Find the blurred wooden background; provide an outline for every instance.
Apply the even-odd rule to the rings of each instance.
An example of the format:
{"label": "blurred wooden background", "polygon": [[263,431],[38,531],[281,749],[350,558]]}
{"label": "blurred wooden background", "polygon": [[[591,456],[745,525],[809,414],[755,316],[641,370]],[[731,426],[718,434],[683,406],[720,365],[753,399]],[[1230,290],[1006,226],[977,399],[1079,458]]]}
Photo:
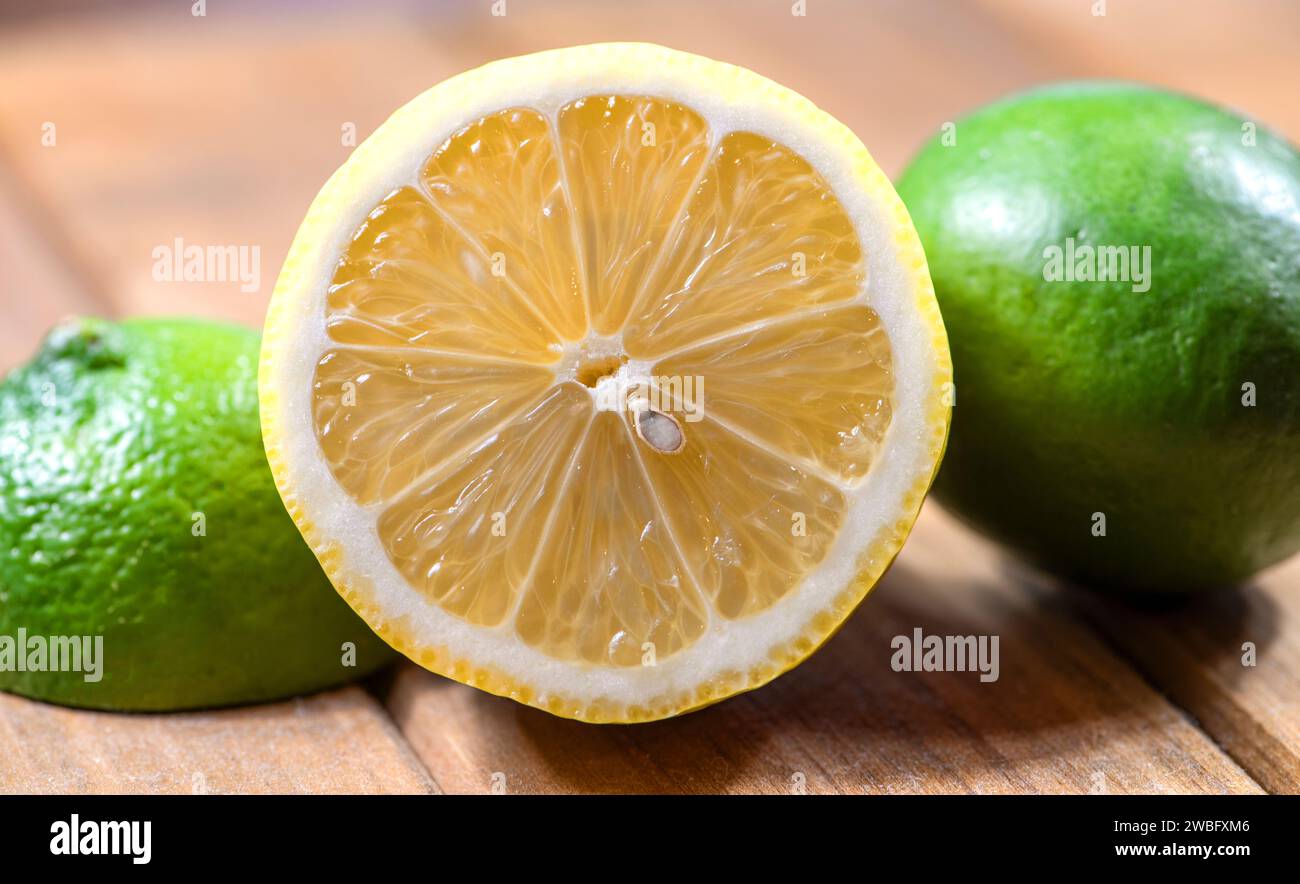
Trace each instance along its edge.
{"label": "blurred wooden background", "polygon": [[[65,314],[195,314],[259,325],[281,261],[310,198],[350,151],[340,135],[349,122],[360,140],[402,102],[449,75],[497,57],[600,40],[647,40],[749,66],[807,95],[855,130],[891,175],[943,123],[1008,92],[1061,78],[1118,77],[1162,84],[1228,104],[1300,141],[1300,3],[1281,0],[806,0],[806,17],[791,15],[792,0],[506,0],[504,17],[491,15],[492,1],[268,3],[211,1],[197,18],[190,2],[86,3],[0,2],[0,371],[26,359],[47,327]],[[1300,791],[1300,561],[1294,560],[1236,593],[1164,611],[1142,611],[1072,593],[1012,564],[930,504],[894,570],[844,630],[812,661],[765,689],[675,721],[636,727],[592,727],[566,722],[405,667],[363,686],[251,709],[168,716],[128,716],[73,712],[0,694],[0,789],[11,791],[488,791],[495,780],[509,791],[790,791],[802,782],[809,792],[1016,791]],[[897,674],[888,669],[889,638],[918,626],[932,632],[1000,634],[1003,677],[990,686],[964,674]],[[187,243],[259,246],[261,285],[155,282],[151,251],[180,237]],[[1258,666],[1241,666],[1242,642],[1257,644]]]}

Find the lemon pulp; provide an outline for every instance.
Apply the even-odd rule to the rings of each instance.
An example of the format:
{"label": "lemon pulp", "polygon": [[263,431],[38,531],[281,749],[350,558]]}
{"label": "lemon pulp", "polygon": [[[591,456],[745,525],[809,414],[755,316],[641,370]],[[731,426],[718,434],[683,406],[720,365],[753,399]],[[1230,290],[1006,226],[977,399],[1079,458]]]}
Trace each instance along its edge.
{"label": "lemon pulp", "polygon": [[[681,104],[642,95],[592,95],[566,103],[554,114],[520,106],[482,117],[454,133],[428,158],[416,183],[397,188],[374,207],[344,249],[325,299],[327,346],[316,362],[311,412],[320,449],[336,482],[374,516],[379,543],[408,584],[448,614],[481,628],[507,630],[550,660],[628,668],[671,658],[722,622],[752,617],[790,593],[824,558],[844,524],[851,491],[865,480],[891,421],[894,388],[889,340],[875,311],[856,300],[866,283],[867,256],[843,207],[809,162],[774,140],[740,130],[715,137],[703,117]],[[667,426],[646,434],[645,415],[664,414],[680,434],[677,451],[657,440],[677,438]]]}

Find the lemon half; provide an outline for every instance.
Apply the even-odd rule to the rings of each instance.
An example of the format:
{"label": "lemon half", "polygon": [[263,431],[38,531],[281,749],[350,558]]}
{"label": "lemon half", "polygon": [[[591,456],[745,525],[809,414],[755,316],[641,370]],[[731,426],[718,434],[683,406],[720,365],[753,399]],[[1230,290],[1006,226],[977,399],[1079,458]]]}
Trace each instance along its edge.
{"label": "lemon half", "polygon": [[856,136],[806,99],[747,70],[650,44],[603,44],[551,51],[487,64],[428,90],[394,114],[329,180],[307,213],[280,274],[268,315],[259,374],[266,448],[283,500],[339,592],[386,641],[429,670],[563,716],[598,722],[646,721],[671,716],[761,685],[806,658],[842,623],[882,574],[905,540],[943,454],[952,392],[948,346],[921,247],[900,199]]}

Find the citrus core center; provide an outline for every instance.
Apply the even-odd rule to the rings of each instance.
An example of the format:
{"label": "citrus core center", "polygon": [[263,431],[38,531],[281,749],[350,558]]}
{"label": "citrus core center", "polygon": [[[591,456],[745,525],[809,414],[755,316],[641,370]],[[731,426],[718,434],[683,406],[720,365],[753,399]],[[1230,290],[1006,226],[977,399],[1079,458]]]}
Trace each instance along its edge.
{"label": "citrus core center", "polygon": [[591,355],[580,358],[576,367],[574,376],[575,380],[590,388],[595,388],[602,378],[615,375],[621,367],[627,363],[628,359],[626,355],[607,354],[609,355]]}

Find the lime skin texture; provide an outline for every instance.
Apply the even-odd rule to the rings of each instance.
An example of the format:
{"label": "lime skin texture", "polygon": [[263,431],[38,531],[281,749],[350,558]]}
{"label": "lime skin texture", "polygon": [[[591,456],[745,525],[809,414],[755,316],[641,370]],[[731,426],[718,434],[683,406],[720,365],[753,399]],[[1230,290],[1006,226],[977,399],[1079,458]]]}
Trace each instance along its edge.
{"label": "lime skin texture", "polygon": [[[0,383],[0,636],[103,636],[102,680],[87,683],[84,672],[0,672],[0,688],[56,703],[112,710],[170,710],[263,701],[331,686],[362,675],[393,659],[393,654],[336,594],[280,502],[262,447],[256,387],[259,335],[243,328],[197,320],[130,320],[117,324],[95,319],[76,319],[54,328],[33,360]],[[355,666],[344,665],[347,642],[355,644]]]}
{"label": "lime skin texture", "polygon": [[[957,398],[949,446],[936,486],[937,499],[965,520],[1050,570],[1082,583],[1115,590],[1188,592],[1235,584],[1300,550],[1300,153],[1256,122],[1189,97],[1132,84],[1084,81],[1045,88],[997,102],[956,123],[954,145],[940,135],[918,152],[898,186],[921,236],[952,345]],[[1087,281],[1087,267],[1072,280],[1044,279],[1052,245],[1065,251],[1071,237],[1076,245],[1150,247],[1149,291],[1135,280]]]}

